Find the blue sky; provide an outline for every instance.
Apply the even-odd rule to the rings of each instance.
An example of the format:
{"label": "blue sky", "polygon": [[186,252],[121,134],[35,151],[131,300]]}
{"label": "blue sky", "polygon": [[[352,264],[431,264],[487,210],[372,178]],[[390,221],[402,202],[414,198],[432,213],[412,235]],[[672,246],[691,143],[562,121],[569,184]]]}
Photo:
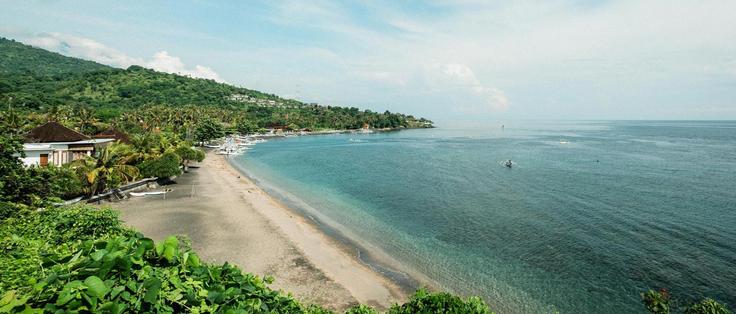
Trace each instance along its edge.
{"label": "blue sky", "polygon": [[174,1],[166,2],[138,1],[0,1],[0,35],[51,50],[120,67],[138,64],[164,71],[209,78],[311,102],[413,113],[435,120],[576,119],[736,119],[736,1],[578,1],[562,0],[540,1],[311,1]]}

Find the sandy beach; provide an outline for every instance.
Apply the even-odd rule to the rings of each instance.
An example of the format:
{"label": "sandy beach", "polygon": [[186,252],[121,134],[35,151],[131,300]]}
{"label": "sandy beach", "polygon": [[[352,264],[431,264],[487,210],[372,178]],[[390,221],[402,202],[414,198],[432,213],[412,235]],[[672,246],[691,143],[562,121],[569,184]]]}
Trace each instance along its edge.
{"label": "sandy beach", "polygon": [[270,275],[276,279],[271,287],[290,292],[305,303],[314,303],[339,311],[359,303],[367,304],[382,310],[397,302],[403,301],[406,296],[396,284],[367,267],[336,241],[325,235],[308,221],[264,192],[246,177],[233,168],[223,156],[208,153],[206,160],[177,179],[177,183],[166,187],[173,190],[164,196],[151,196],[126,200],[110,205],[121,211],[121,217],[126,224],[139,230],[156,241],[173,234],[185,235],[191,239],[193,248],[208,262],[227,262],[238,265],[245,271],[263,276]]}

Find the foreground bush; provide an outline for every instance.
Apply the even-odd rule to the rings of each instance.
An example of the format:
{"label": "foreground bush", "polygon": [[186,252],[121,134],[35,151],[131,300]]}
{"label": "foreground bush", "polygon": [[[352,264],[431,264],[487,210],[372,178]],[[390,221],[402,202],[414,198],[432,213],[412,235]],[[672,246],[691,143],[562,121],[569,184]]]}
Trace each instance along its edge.
{"label": "foreground bush", "polygon": [[[56,313],[79,312],[128,313],[151,312],[228,313],[332,313],[316,305],[304,306],[290,295],[269,289],[272,278],[261,278],[229,264],[211,265],[202,262],[186,243],[173,236],[159,243],[123,227],[115,211],[82,206],[68,208],[48,209],[41,211],[23,210],[4,220],[0,226],[0,292],[0,312],[52,312]],[[432,294],[420,289],[406,304],[393,306],[388,313],[490,313],[484,303],[478,298],[461,299],[446,293]],[[358,314],[378,313],[368,306],[359,305],[346,312]]]}
{"label": "foreground bush", "polygon": [[673,303],[670,294],[666,289],[660,289],[659,291],[651,290],[641,294],[642,301],[649,312],[657,314],[667,314],[675,311],[687,314],[729,314],[731,313],[726,306],[710,298],[707,298],[699,302],[691,304],[683,308],[678,309],[670,303]]}
{"label": "foreground bush", "polygon": [[267,282],[251,274],[244,274],[237,268],[226,263],[220,266],[210,266],[201,262],[195,253],[181,246],[177,238],[172,237],[156,245],[149,239],[136,235],[131,237],[119,236],[103,240],[85,241],[75,250],[45,257],[43,263],[47,276],[33,285],[30,291],[20,295],[10,292],[3,297],[14,305],[14,310],[29,309],[41,309],[51,312],[87,311],[124,312],[225,312],[236,309],[252,312],[291,312],[300,310],[301,305],[292,298],[266,288]]}
{"label": "foreground bush", "polygon": [[402,305],[395,305],[387,312],[391,314],[431,313],[475,313],[479,314],[491,312],[485,303],[479,297],[471,297],[465,300],[451,294],[442,292],[438,293],[430,293],[425,290],[420,289],[412,296],[408,302]]}
{"label": "foreground bush", "polygon": [[68,253],[72,251],[81,241],[119,235],[132,235],[133,232],[122,227],[116,212],[109,210],[97,210],[91,207],[81,206],[65,208],[52,208],[41,211],[23,206],[13,206],[7,203],[0,203],[0,209],[8,208],[2,211],[13,212],[6,219],[0,218],[0,291],[23,288],[29,286],[29,280],[45,277],[44,260],[48,255]]}

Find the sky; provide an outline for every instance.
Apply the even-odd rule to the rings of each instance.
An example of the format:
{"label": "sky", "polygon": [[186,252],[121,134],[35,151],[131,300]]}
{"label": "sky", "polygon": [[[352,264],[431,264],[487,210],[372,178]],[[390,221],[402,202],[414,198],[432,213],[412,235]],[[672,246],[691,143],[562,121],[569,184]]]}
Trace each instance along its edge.
{"label": "sky", "polygon": [[427,1],[113,1],[0,1],[0,35],[64,54],[123,68],[135,64],[167,72],[212,79],[296,99],[328,105],[354,106],[373,110],[409,113],[435,120],[574,119],[736,119],[736,1],[623,0],[619,1],[576,0],[520,1],[431,0]]}

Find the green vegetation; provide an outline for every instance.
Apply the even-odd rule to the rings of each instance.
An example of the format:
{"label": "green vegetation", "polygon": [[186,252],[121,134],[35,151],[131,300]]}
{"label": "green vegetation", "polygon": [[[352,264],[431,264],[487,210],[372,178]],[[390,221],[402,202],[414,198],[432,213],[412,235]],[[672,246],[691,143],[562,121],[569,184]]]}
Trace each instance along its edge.
{"label": "green vegetation", "polygon": [[206,119],[199,122],[195,131],[195,139],[199,142],[205,142],[219,138],[225,135],[225,132],[221,124],[213,119]]}
{"label": "green vegetation", "polygon": [[[80,73],[97,71],[110,69],[110,67],[90,61],[68,57],[41,49],[31,47],[15,41],[2,38],[0,38],[0,75],[24,73],[27,74],[52,76],[73,73]],[[9,88],[11,89],[15,86],[10,86],[0,83],[0,93]]]}
{"label": "green vegetation", "polygon": [[[213,265],[202,262],[183,239],[171,237],[158,244],[121,224],[115,211],[82,206],[57,208],[51,206],[62,198],[70,198],[84,193],[90,195],[145,176],[166,177],[176,175],[192,161],[202,161],[204,152],[193,147],[194,142],[204,142],[232,133],[251,134],[272,127],[290,130],[304,129],[415,128],[432,127],[432,121],[403,114],[310,104],[212,81],[162,73],[136,66],[123,70],[60,55],[0,37],[0,312],[92,312],[127,313],[148,312],[247,313],[256,312],[331,313],[317,305],[304,305],[288,294],[270,289],[271,278],[260,278],[228,264]],[[131,144],[115,143],[97,154],[61,167],[24,167],[18,158],[23,154],[20,135],[50,119],[89,136],[112,127],[129,134]],[[393,306],[388,313],[491,313],[478,297],[464,299],[445,293],[433,293],[419,289],[407,303]],[[642,293],[642,302],[651,313],[669,313],[674,310],[690,313],[730,314],[724,305],[709,299],[680,308],[671,304],[669,294],[665,290]],[[359,304],[345,313],[378,313],[374,308]]]}
{"label": "green vegetation", "polygon": [[[269,288],[272,278],[261,278],[228,264],[214,265],[201,261],[184,240],[172,236],[157,244],[132,230],[123,227],[115,211],[82,206],[65,208],[47,208],[41,211],[21,209],[3,220],[0,226],[0,274],[0,289],[2,293],[0,312],[94,312],[117,313],[161,312],[222,313],[332,313],[316,305],[304,305],[289,295]],[[447,294],[432,294],[420,290],[407,304],[393,306],[388,313],[436,313],[440,312],[489,313],[488,309],[477,297],[465,301]],[[373,308],[363,305],[350,309],[347,313],[377,313]]]}
{"label": "green vegetation", "polygon": [[731,313],[726,306],[710,298],[706,298],[698,302],[692,303],[683,307],[678,307],[677,302],[672,300],[670,293],[665,288],[658,291],[650,290],[641,294],[641,298],[647,310],[652,313],[657,314],[682,313],[689,314],[729,314]]}
{"label": "green vegetation", "polygon": [[0,202],[10,202],[28,205],[36,204],[54,198],[70,198],[78,195],[83,192],[82,180],[78,173],[69,167],[37,167],[25,168],[17,157],[23,154],[21,141],[17,138],[13,138],[0,135],[0,175]]}
{"label": "green vegetation", "polygon": [[179,175],[180,171],[181,158],[176,153],[170,152],[165,152],[162,156],[152,160],[145,161],[138,165],[143,176],[144,177],[155,177],[164,178]]}
{"label": "green vegetation", "polygon": [[[30,113],[45,113],[41,116],[31,117],[31,121],[48,118],[74,126],[77,130],[90,133],[99,130],[94,127],[95,123],[135,122],[145,129],[158,126],[163,122],[187,122],[176,126],[184,129],[196,127],[200,119],[214,119],[234,131],[251,132],[255,129],[275,126],[316,129],[357,129],[365,125],[376,128],[410,128],[431,126],[431,121],[407,115],[388,112],[379,113],[352,108],[314,105],[261,92],[208,80],[158,72],[133,65],[127,69],[118,69],[64,56],[28,46],[9,40],[0,38],[0,83],[0,100],[18,111],[23,115]],[[170,111],[155,107],[166,107],[180,109],[190,107],[186,112]],[[191,108],[218,109],[197,112]],[[161,111],[166,111],[164,115],[150,116]],[[3,120],[13,120],[10,116]]]}
{"label": "green vegetation", "polygon": [[412,296],[408,302],[402,305],[397,305],[391,308],[389,313],[396,314],[427,313],[492,313],[479,297],[471,297],[465,300],[453,295],[446,293],[431,293],[420,289]]}
{"label": "green vegetation", "polygon": [[109,188],[113,188],[138,178],[140,173],[139,169],[131,164],[133,156],[131,148],[127,145],[123,144],[113,144],[104,149],[95,157],[88,157],[72,162],[70,166],[84,173],[87,181],[87,194],[90,196],[104,191]]}

